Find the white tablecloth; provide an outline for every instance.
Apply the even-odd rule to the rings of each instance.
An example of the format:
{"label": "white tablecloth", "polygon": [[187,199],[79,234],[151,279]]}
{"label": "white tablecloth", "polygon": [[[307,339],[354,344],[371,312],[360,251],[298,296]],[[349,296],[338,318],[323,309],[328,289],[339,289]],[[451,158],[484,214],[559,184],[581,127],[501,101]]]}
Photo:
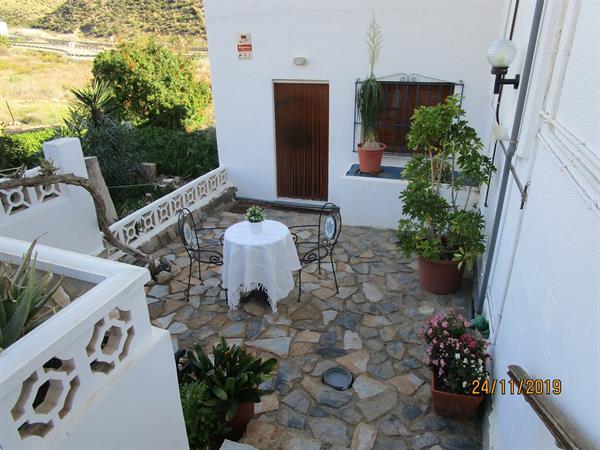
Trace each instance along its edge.
{"label": "white tablecloth", "polygon": [[273,312],[277,312],[277,301],[285,298],[294,287],[294,281],[292,272],[301,268],[296,248],[289,230],[286,226],[276,221],[266,220],[257,224],[253,224],[246,221],[232,225],[225,231],[223,255],[224,261],[222,273],[224,286],[228,291],[228,303],[231,310],[239,306],[240,294],[261,288],[266,291]]}

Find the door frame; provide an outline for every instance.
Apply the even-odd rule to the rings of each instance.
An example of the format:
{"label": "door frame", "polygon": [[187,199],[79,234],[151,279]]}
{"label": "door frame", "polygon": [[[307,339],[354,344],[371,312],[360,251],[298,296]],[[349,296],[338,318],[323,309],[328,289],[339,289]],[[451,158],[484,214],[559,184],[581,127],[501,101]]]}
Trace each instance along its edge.
{"label": "door frame", "polygon": [[[329,80],[313,79],[305,79],[277,78],[271,80],[271,87],[272,123],[272,131],[273,153],[272,151],[274,175],[273,184],[276,199],[288,203],[298,203],[310,206],[320,206],[329,201],[330,195],[330,184],[331,162],[330,152],[331,146],[331,104],[330,100],[331,96],[330,84]],[[277,188],[277,163],[276,130],[275,103],[275,84],[324,84],[329,86],[328,93],[328,118],[327,116],[328,125],[327,158],[328,166],[327,175],[327,200],[314,200],[279,196]]]}

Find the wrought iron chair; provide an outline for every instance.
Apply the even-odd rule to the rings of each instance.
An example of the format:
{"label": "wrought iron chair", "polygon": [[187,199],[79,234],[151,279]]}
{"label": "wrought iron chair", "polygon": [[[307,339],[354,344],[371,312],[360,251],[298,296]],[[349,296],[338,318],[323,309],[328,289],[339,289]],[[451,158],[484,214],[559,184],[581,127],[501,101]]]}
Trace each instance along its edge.
{"label": "wrought iron chair", "polygon": [[[186,299],[189,300],[189,293],[191,286],[191,277],[194,262],[198,262],[198,278],[203,284],[201,263],[210,265],[223,266],[223,247],[224,228],[215,227],[197,228],[195,222],[194,217],[189,209],[184,208],[179,211],[178,224],[178,233],[189,257],[190,261],[190,268],[188,278],[188,283],[186,293]],[[207,234],[212,234],[218,236],[217,238],[213,237],[201,236],[199,235]],[[225,289],[226,295],[228,291]]]}
{"label": "wrought iron chair", "polygon": [[[302,280],[301,276],[303,268],[312,263],[316,262],[318,265],[318,270],[321,274],[321,261],[328,258],[331,264],[336,290],[339,294],[339,289],[333,256],[333,252],[337,243],[342,227],[342,219],[339,207],[332,203],[327,203],[320,208],[318,224],[293,226],[289,228],[298,251],[301,265],[298,275],[298,301],[300,301]],[[312,235],[307,241],[300,238],[301,231],[309,231]]]}

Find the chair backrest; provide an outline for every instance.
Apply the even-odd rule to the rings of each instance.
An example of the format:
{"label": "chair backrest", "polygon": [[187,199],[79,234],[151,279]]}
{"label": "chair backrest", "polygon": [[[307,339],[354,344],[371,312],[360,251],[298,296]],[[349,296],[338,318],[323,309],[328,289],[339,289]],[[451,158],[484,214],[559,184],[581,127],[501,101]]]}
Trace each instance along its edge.
{"label": "chair backrest", "polygon": [[[195,260],[200,262],[219,266],[223,264],[223,253],[209,243],[203,243],[199,236],[193,216],[189,209],[184,208],[179,212],[178,221],[178,232],[184,246],[189,256]],[[223,242],[223,235],[218,239],[221,246]]]}
{"label": "chair backrest", "polygon": [[328,247],[330,247],[330,252],[336,244],[342,228],[342,220],[339,206],[332,203],[326,203],[321,209],[319,215],[319,243]]}
{"label": "chair backrest", "polygon": [[197,249],[199,243],[198,238],[196,232],[196,228],[194,219],[190,209],[184,208],[179,211],[178,222],[178,233],[184,246],[189,253]]}

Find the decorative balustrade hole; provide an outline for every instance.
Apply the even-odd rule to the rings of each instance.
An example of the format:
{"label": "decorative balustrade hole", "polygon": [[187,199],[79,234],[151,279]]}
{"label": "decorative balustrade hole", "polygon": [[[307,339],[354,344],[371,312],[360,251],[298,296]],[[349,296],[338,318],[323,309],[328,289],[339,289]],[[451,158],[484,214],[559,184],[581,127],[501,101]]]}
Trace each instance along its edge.
{"label": "decorative balustrade hole", "polygon": [[11,414],[14,420],[20,419],[25,413],[26,405],[29,398],[31,397],[34,386],[39,379],[38,374],[34,372],[28,379],[23,382],[20,394],[18,399],[11,411]]}
{"label": "decorative balustrade hole", "polygon": [[115,353],[119,349],[120,345],[123,335],[121,328],[116,326],[112,326],[107,330],[105,332],[100,347],[102,351],[105,355],[111,355]]}
{"label": "decorative balustrade hole", "polygon": [[80,383],[78,376],[74,376],[75,366],[74,359],[62,359],[58,357],[52,357],[22,383],[18,399],[11,410],[11,415],[15,422],[22,422],[17,429],[22,439],[32,436],[44,437],[54,426],[54,420],[62,419],[71,411]]}
{"label": "decorative balustrade hole", "polygon": [[18,430],[20,437],[24,439],[24,438],[32,436],[36,436],[43,437],[47,435],[49,431],[53,428],[53,421],[51,420],[44,423],[31,423],[27,421],[20,426]]}
{"label": "decorative balustrade hole", "polygon": [[92,359],[90,366],[92,372],[98,372],[106,374],[110,373],[115,367],[115,361],[121,361],[127,356],[131,342],[135,333],[133,326],[126,326],[131,320],[131,312],[115,308],[105,318],[98,321],[95,325],[89,342],[86,348],[88,356]]}
{"label": "decorative balustrade hole", "polygon": [[98,372],[106,374],[110,373],[113,370],[115,366],[114,362],[109,363],[104,361],[100,361],[96,359],[90,363],[90,367],[93,373],[94,372]]}
{"label": "decorative balustrade hole", "polygon": [[31,207],[31,200],[29,192],[27,188],[15,188],[17,189],[5,190],[0,191],[0,201],[6,215],[11,215]]}
{"label": "decorative balustrade hole", "polygon": [[62,420],[72,409],[73,404],[75,396],[79,388],[80,384],[79,376],[78,378],[77,376],[71,380],[69,384],[69,390],[67,394],[62,408],[59,412],[59,416]]}
{"label": "decorative balustrade hole", "polygon": [[45,381],[38,389],[32,404],[34,412],[38,414],[48,414],[58,406],[58,402],[64,389],[62,381],[55,379],[51,379]]}
{"label": "decorative balustrade hole", "polygon": [[121,361],[126,357],[127,357],[130,345],[135,333],[134,327],[130,327],[127,331],[125,342],[123,346],[123,350],[121,352],[119,356],[119,360]]}
{"label": "decorative balustrade hole", "polygon": [[102,330],[105,324],[104,319],[101,319],[95,324],[93,332],[89,342],[86,348],[87,355],[90,356],[95,352],[97,343]]}
{"label": "decorative balustrade hole", "polygon": [[45,372],[48,372],[52,370],[57,371],[65,372],[66,374],[70,374],[75,368],[73,359],[65,360],[55,357],[53,357],[44,364],[43,367]]}
{"label": "decorative balustrade hole", "polygon": [[39,186],[35,187],[36,194],[40,203],[59,197],[61,193],[59,184],[52,184],[48,185]]}

